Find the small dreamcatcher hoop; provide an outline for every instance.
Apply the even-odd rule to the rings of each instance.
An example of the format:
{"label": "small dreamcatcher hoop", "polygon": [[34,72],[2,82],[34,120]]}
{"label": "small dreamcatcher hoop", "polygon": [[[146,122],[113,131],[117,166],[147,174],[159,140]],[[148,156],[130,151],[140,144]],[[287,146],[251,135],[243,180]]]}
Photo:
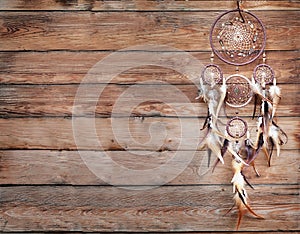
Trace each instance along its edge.
{"label": "small dreamcatcher hoop", "polygon": [[213,50],[216,55],[223,61],[229,64],[238,66],[243,65],[250,63],[260,56],[263,51],[265,47],[266,40],[266,36],[265,29],[261,21],[253,14],[239,9],[228,11],[218,17],[214,23],[211,29],[210,36],[210,43]]}
{"label": "small dreamcatcher hoop", "polygon": [[205,67],[202,73],[202,75],[203,83],[207,84],[211,86],[213,86],[218,83],[223,79],[223,74],[219,66],[212,64],[210,64]]}
{"label": "small dreamcatcher hoop", "polygon": [[234,117],[228,121],[226,126],[226,130],[229,136],[230,136],[237,139],[243,137],[246,133],[248,129],[247,123],[242,119],[238,117]]}
{"label": "small dreamcatcher hoop", "polygon": [[242,107],[248,104],[251,100],[253,95],[249,80],[245,76],[238,74],[234,74],[226,78],[227,92],[226,100],[226,104],[232,107],[237,108]]}
{"label": "small dreamcatcher hoop", "polygon": [[274,72],[272,68],[269,65],[265,64],[260,64],[254,68],[253,76],[257,83],[262,84],[268,84],[273,82],[274,76]]}

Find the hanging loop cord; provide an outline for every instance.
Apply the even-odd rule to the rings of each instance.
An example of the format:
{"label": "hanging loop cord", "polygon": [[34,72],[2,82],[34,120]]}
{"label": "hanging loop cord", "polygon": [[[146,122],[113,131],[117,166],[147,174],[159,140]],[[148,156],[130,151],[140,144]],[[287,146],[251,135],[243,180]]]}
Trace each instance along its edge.
{"label": "hanging loop cord", "polygon": [[245,23],[245,21],[241,11],[240,4],[241,0],[238,0],[237,3],[237,8],[240,16],[242,20],[242,21],[240,22]]}

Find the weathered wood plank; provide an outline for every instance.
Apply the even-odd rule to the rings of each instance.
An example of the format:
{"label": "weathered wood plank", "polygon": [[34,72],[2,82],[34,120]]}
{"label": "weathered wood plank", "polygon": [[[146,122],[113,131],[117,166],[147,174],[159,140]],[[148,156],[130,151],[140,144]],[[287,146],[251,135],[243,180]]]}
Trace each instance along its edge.
{"label": "weathered wood plank", "polygon": [[[0,184],[21,185],[53,185],[57,184],[80,185],[103,185],[107,182],[92,173],[81,158],[79,152],[75,151],[71,151],[23,150],[8,150],[6,151],[0,151]],[[279,157],[273,157],[271,167],[268,167],[265,157],[262,155],[256,159],[256,166],[262,177],[256,177],[254,171],[250,168],[245,170],[245,174],[249,181],[253,185],[266,184],[270,183],[275,184],[297,184],[299,181],[298,171],[300,155],[298,150],[284,150]],[[179,175],[174,179],[168,182],[169,185],[193,185],[228,184],[232,178],[231,161],[229,156],[225,158],[225,165],[218,164],[213,174],[211,171],[213,163],[212,161],[209,168],[207,165],[207,153],[204,151],[197,151],[193,159]],[[176,152],[168,151],[162,152],[136,151],[109,151],[104,153],[112,158],[116,163],[132,170],[136,170],[136,179],[135,184],[139,184],[140,174],[145,170],[150,170],[167,163],[176,153],[183,154],[189,154],[189,152]],[[105,152],[88,151],[83,153],[93,155],[100,155]],[[94,164],[106,164],[107,162],[100,159],[91,161]],[[127,185],[133,185],[128,178],[123,178]],[[119,174],[117,168],[113,174]],[[176,163],[182,163],[179,158]],[[125,184],[113,183],[121,186]],[[214,155],[211,160],[216,160]],[[157,185],[154,183],[148,185]],[[168,172],[161,172],[163,174]]]}
{"label": "weathered wood plank", "polygon": [[[183,12],[179,14],[174,12],[79,12],[75,14],[66,12],[49,12],[45,13],[33,12],[1,12],[1,29],[0,40],[5,41],[5,43],[0,44],[0,51],[21,50],[36,50],[40,51],[55,50],[116,50],[136,45],[147,44],[162,44],[174,47],[183,50],[211,50],[208,35],[212,24],[216,18],[220,13],[216,12],[204,11],[206,12]],[[298,35],[299,27],[299,11],[283,11],[279,14],[275,11],[261,11],[256,13],[262,20],[266,26],[268,38],[266,50],[292,50],[299,47],[299,39]]]}
{"label": "weathered wood plank", "polygon": [[[114,150],[148,150],[152,151],[177,150],[194,150],[206,132],[202,131],[198,133],[203,124],[205,119],[191,118],[96,118],[95,120],[91,118],[74,118],[77,147],[74,138],[71,119],[53,118],[10,118],[8,119],[0,119],[0,149],[69,149]],[[298,149],[300,136],[299,117],[287,117],[279,119],[278,123],[289,136],[289,140],[288,144],[284,145],[282,149]],[[250,120],[245,119],[251,132],[251,136],[255,139],[256,133],[256,123]],[[96,132],[92,125],[93,123],[95,123]]]}
{"label": "weathered wood plank", "polygon": [[[29,1],[21,0],[1,0],[1,10],[80,10],[103,11],[190,11],[213,10],[228,10],[236,7],[235,2],[227,0],[223,1],[209,1],[199,0],[187,1],[183,0],[171,1],[142,0],[136,1],[132,0],[126,1],[107,0],[103,1],[96,1],[84,0],[78,1],[50,0],[33,0]],[[295,10],[300,9],[299,2],[295,1],[293,2],[285,0],[280,0],[276,1],[247,1],[243,2],[242,6],[247,9],[256,10]]]}
{"label": "weathered wood plank", "polygon": [[[79,87],[78,85],[24,85],[8,85],[0,87],[0,116],[4,117],[33,116],[72,116],[73,108],[84,106],[84,113],[75,114],[75,116],[96,114],[98,116],[187,116],[191,117],[200,116],[205,117],[207,114],[207,104],[200,100],[195,99],[198,95],[198,87],[195,85],[149,85],[146,83],[141,85],[117,85],[111,84],[107,85],[103,84],[83,85],[80,86],[80,93],[85,92],[84,96],[77,94]],[[283,96],[276,116],[299,116],[299,104],[298,100],[299,92],[299,85],[291,84],[280,84]],[[254,99],[251,104],[239,110],[240,115],[248,116],[252,116]],[[236,109],[228,107],[226,107],[226,113],[230,116],[235,115]],[[73,104],[76,96],[77,103]]]}
{"label": "weathered wood plank", "polygon": [[[236,223],[236,211],[223,216],[232,204],[232,186],[211,186],[207,187],[197,186],[179,186],[161,187],[154,189],[138,191],[134,190],[126,190],[115,187],[71,187],[67,186],[59,187],[52,186],[38,187],[34,186],[28,187],[0,187],[1,194],[0,223],[3,231],[41,231],[45,230],[58,231],[68,230],[79,231],[174,231],[229,231],[234,230]],[[260,186],[257,190],[249,191],[249,195],[252,200],[252,205],[255,211],[264,216],[264,220],[252,218],[248,216],[244,217],[240,230],[244,231],[299,230],[299,187],[294,185],[271,186]]]}
{"label": "weathered wood plank", "polygon": [[[105,52],[30,52],[23,53],[14,52],[0,52],[0,83],[5,84],[71,84],[80,83],[84,77],[95,64],[110,56],[118,57],[122,52],[109,53]],[[140,82],[157,83],[162,81],[172,84],[191,84],[195,77],[187,77],[171,69],[169,64],[160,63],[161,67],[155,66],[136,66],[116,76],[113,73],[114,69],[109,70],[104,68],[99,71],[99,76],[95,75],[94,83],[107,83],[106,79],[101,79],[103,72],[112,78],[112,83],[133,84]],[[267,63],[271,65],[274,70],[278,83],[299,83],[299,66],[299,51],[269,51],[267,54]],[[210,52],[190,52],[189,54],[199,61],[204,66],[210,63]],[[250,78],[256,65],[262,62],[260,58],[259,60],[240,68],[240,72]],[[234,73],[232,66],[227,66],[216,58],[214,62],[221,67],[224,74],[227,75]],[[184,62],[185,55],[183,52],[182,61],[182,67],[190,67]],[[163,56],[164,52],[156,53],[157,59]],[[143,51],[142,53],[147,59],[149,52]],[[127,56],[131,58],[135,56],[127,51]],[[197,69],[200,76],[203,68],[199,67]],[[171,60],[173,54],[168,52]],[[141,59],[138,56],[137,62]]]}

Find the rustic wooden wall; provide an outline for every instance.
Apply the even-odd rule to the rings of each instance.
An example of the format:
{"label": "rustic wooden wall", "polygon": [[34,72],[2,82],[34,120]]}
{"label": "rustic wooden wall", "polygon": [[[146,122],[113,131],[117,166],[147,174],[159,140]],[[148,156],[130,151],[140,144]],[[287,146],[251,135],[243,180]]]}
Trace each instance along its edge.
{"label": "rustic wooden wall", "polygon": [[[203,151],[197,151],[192,161],[181,174],[167,184],[153,189],[143,190],[143,184],[136,186],[138,179],[125,185],[142,190],[122,189],[108,184],[94,175],[84,164],[76,148],[72,130],[72,110],[75,94],[84,76],[95,63],[115,51],[140,44],[164,44],[190,53],[204,64],[209,62],[210,52],[208,37],[210,27],[216,17],[225,10],[235,8],[235,1],[209,1],[195,0],[191,1],[119,0],[107,1],[81,0],[0,0],[0,7],[0,147],[0,230],[6,232],[42,232],[46,231],[77,232],[114,232],[202,232],[231,231],[235,229],[236,211],[223,216],[232,205],[232,196],[230,160],[226,159],[226,164],[217,168],[214,174],[208,173],[200,177],[196,171],[207,154]],[[206,112],[205,104],[194,99],[197,95],[197,87],[187,78],[170,69],[154,66],[140,66],[122,73],[109,84],[101,83],[89,86],[88,91],[106,86],[97,108],[95,121],[102,143],[100,148],[85,138],[90,134],[83,129],[79,151],[92,155],[105,150],[117,162],[129,168],[148,169],[163,164],[172,157],[178,146],[180,131],[179,119],[183,124],[203,123]],[[259,157],[257,166],[262,176],[257,179],[250,169],[247,174],[255,189],[248,192],[256,212],[265,216],[265,221],[246,216],[239,230],[260,232],[275,231],[299,231],[299,143],[300,139],[299,116],[299,52],[300,6],[299,1],[278,0],[274,1],[243,1],[243,6],[261,18],[267,29],[267,50],[268,62],[274,69],[283,94],[281,105],[278,111],[278,122],[289,136],[289,143],[283,147],[280,158],[274,157],[270,169],[266,164],[264,157]],[[152,82],[139,87],[143,92],[163,92],[172,100],[176,100],[177,94],[164,89],[158,82],[164,81],[181,90],[189,99],[192,105],[174,101],[180,111],[177,117],[169,106],[158,102],[143,102],[128,115],[128,110],[120,108],[112,117],[114,102],[128,87],[145,81]],[[115,139],[111,128],[112,120],[118,121],[120,130],[126,131],[128,117],[132,136],[137,140],[136,144]],[[195,141],[192,126],[180,149],[182,156],[191,149],[191,142]],[[244,108],[240,114],[250,117],[252,109]],[[150,130],[156,139],[145,147],[143,143],[149,141]],[[242,68],[248,76],[255,64]],[[156,128],[150,129],[158,123],[164,128],[164,135]],[[149,153],[149,157],[132,154],[128,151]],[[230,75],[231,68],[224,68],[225,73]],[[92,111],[87,100],[86,109]]]}

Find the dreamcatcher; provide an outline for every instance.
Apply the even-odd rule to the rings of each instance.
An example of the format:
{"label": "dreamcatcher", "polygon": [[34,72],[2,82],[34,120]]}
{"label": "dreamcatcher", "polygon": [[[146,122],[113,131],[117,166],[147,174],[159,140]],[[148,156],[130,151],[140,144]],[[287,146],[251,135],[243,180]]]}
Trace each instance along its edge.
{"label": "dreamcatcher", "polygon": [[[274,146],[275,146],[278,157],[280,153],[280,147],[287,142],[287,136],[284,132],[277,124],[275,120],[276,111],[281,97],[281,93],[280,89],[277,85],[273,69],[266,62],[266,55],[264,51],[266,40],[266,36],[265,29],[261,21],[253,14],[240,9],[240,1],[237,1],[237,9],[226,12],[219,16],[212,26],[210,34],[210,42],[212,50],[211,63],[204,68],[200,79],[199,98],[201,98],[208,104],[208,115],[203,128],[208,130],[205,136],[200,143],[200,148],[206,147],[209,157],[212,153],[217,156],[216,162],[214,163],[213,170],[214,170],[219,161],[224,164],[224,157],[226,153],[232,155],[232,167],[234,175],[231,181],[233,185],[234,199],[236,205],[238,209],[238,216],[237,229],[239,228],[241,219],[246,212],[249,212],[257,218],[264,218],[259,215],[251,208],[246,190],[246,184],[252,187],[246,178],[243,173],[243,169],[252,166],[257,176],[261,176],[255,167],[255,160],[261,151],[265,155],[269,166],[271,165],[271,159]],[[248,122],[239,115],[239,108],[247,106],[254,98],[254,107],[252,119],[257,117],[255,138],[256,139],[252,140]],[[248,64],[258,59],[263,54],[263,62],[254,68],[252,77],[247,77],[243,75],[239,74],[239,66]],[[236,66],[236,73],[225,77],[220,67],[214,64],[214,55],[216,55],[225,63]],[[226,116],[228,120],[225,124],[219,117],[221,108],[226,105],[235,109],[236,116],[230,118]],[[259,103],[261,108],[258,116],[256,116],[256,107]],[[219,130],[224,124],[224,132]]]}

